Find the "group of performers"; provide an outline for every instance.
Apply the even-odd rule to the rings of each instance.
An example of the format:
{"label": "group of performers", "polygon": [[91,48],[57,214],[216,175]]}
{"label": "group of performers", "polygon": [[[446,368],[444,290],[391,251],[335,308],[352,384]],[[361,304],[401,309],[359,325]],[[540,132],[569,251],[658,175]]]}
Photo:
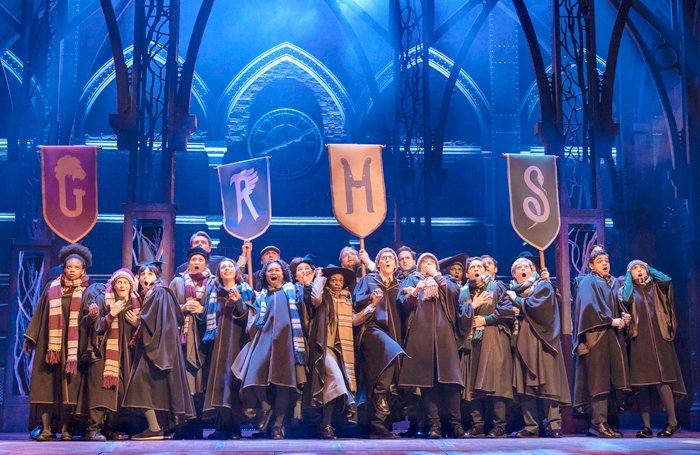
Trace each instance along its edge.
{"label": "group of performers", "polygon": [[[131,440],[202,439],[204,428],[214,428],[211,439],[239,439],[242,425],[251,424],[258,434],[275,439],[315,433],[322,439],[336,439],[336,428],[349,429],[376,439],[396,439],[391,424],[409,418],[408,437],[505,438],[508,410],[521,409],[524,427],[515,437],[562,436],[560,410],[571,403],[561,340],[561,296],[537,258],[522,254],[510,262],[511,283],[496,280],[497,264],[493,257],[459,255],[439,261],[431,252],[418,256],[408,247],[380,249],[373,262],[366,251],[345,247],[339,255],[340,266],[316,267],[311,255],[285,263],[274,245],[261,250],[261,269],[250,278],[242,273],[252,245],[247,241],[238,260],[211,255],[211,241],[205,232],[193,234],[186,262],[169,285],[161,279],[162,263],[151,261],[114,272],[107,283],[92,283],[85,270],[91,265],[91,251],[79,244],[68,245],[60,251],[61,275],[48,280],[25,335],[25,353],[34,355],[29,400],[35,413],[31,424],[41,421],[36,440],[72,440],[76,420],[86,419],[84,440],[122,440],[127,432]],[[662,409],[668,413],[668,426],[656,436],[671,437],[680,430],[673,406],[686,394],[673,343],[676,327],[671,279],[641,261],[631,261],[625,278],[611,277],[607,253],[599,246],[590,252],[589,271],[576,279],[572,309],[575,370],[574,413],[591,416],[589,434],[601,437],[620,437],[616,416],[621,409],[641,412],[645,426],[636,436],[651,437],[649,412]]]}

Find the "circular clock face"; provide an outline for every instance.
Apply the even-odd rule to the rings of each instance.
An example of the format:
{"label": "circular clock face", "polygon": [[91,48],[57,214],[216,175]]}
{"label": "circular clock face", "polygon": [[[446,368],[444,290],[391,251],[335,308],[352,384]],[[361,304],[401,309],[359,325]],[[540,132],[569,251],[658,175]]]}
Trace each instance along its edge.
{"label": "circular clock face", "polygon": [[271,176],[279,178],[288,179],[300,177],[310,171],[320,158],[323,148],[323,140],[319,128],[311,118],[302,112],[291,109],[276,109],[262,116],[254,125],[250,132],[248,139],[248,147],[251,158],[271,157],[270,166]]}

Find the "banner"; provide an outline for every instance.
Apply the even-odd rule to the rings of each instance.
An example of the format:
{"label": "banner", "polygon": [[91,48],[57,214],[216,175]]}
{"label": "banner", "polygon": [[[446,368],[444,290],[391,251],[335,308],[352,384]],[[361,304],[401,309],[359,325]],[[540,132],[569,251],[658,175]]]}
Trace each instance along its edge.
{"label": "banner", "polygon": [[42,170],[42,186],[43,212],[46,223],[57,235],[71,243],[75,243],[84,237],[94,226],[97,220],[98,211],[97,198],[97,147],[87,146],[41,146]]}
{"label": "banner", "polygon": [[269,157],[245,161],[220,166],[217,168],[219,176],[223,211],[223,225],[227,232],[237,238],[244,240],[252,240],[263,234],[269,227],[271,220],[271,203]]}
{"label": "banner", "polygon": [[543,252],[554,240],[557,236],[561,225],[558,192],[556,157],[549,155],[533,155],[507,154],[511,215],[511,221],[515,230],[522,239]]}
{"label": "banner", "polygon": [[362,239],[374,231],[384,221],[387,211],[386,197],[382,161],[382,145],[346,144],[330,144],[328,148],[333,209],[337,221],[347,230],[354,235]]}

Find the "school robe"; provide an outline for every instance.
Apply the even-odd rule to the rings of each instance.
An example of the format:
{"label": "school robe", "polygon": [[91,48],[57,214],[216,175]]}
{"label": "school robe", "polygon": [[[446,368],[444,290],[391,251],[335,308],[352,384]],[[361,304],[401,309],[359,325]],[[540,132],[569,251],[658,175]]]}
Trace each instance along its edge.
{"label": "school robe", "polygon": [[[116,413],[121,404],[124,394],[126,383],[130,376],[133,359],[133,352],[129,345],[135,332],[136,328],[129,324],[124,315],[127,310],[120,312],[115,319],[118,323],[119,336],[118,340],[120,359],[119,366],[120,370],[118,387],[103,388],[102,383],[105,364],[107,341],[111,326],[104,324],[103,328],[101,322],[110,312],[105,305],[105,286],[97,283],[93,288],[98,292],[92,302],[86,302],[86,304],[95,303],[98,307],[97,317],[89,329],[90,335],[95,344],[94,360],[87,369],[86,378],[86,393],[88,409],[101,408],[106,408]],[[126,308],[131,309],[132,301],[131,296],[126,303]]]}
{"label": "school robe", "polygon": [[211,411],[218,407],[230,408],[234,413],[240,413],[242,404],[239,398],[240,381],[236,378],[231,369],[232,364],[247,342],[246,327],[250,310],[241,299],[235,302],[227,298],[220,298],[217,315],[218,337],[213,341],[210,360],[209,374],[203,411]]}
{"label": "school robe", "polygon": [[[274,385],[292,388],[296,388],[306,383],[306,365],[297,365],[295,361],[292,326],[292,318],[287,296],[282,288],[266,297],[267,309],[261,327],[257,327],[256,322],[260,313],[260,306],[257,300],[251,308],[252,312],[249,316],[247,330],[248,336],[251,340],[242,349],[234,361],[231,369],[234,374],[241,382],[241,390],[253,386],[267,386]],[[297,309],[300,316],[305,313],[303,296],[298,293],[299,286],[297,290],[296,301]]]}
{"label": "school robe", "polygon": [[573,340],[576,369],[574,397],[574,407],[577,412],[588,413],[591,398],[604,394],[615,392],[610,404],[621,402],[623,393],[630,390],[629,374],[624,330],[612,326],[613,319],[622,317],[623,307],[618,297],[619,283],[614,277],[610,277],[610,284],[598,275],[592,273],[577,278],[576,292],[572,310]]}
{"label": "school robe", "polygon": [[[309,371],[308,382],[304,390],[303,399],[303,408],[315,408],[320,409],[326,403],[338,398],[342,399],[343,406],[336,406],[336,410],[342,412],[344,419],[339,423],[346,424],[353,424],[357,422],[356,409],[348,368],[354,372],[354,363],[351,367],[344,362],[344,352],[354,358],[354,344],[352,338],[341,341],[339,329],[341,314],[345,324],[352,324],[352,305],[350,299],[350,305],[334,301],[330,291],[323,287],[326,280],[317,278],[312,286],[310,311],[311,317],[309,324]],[[340,375],[333,377],[331,371],[327,371],[328,362],[335,362],[332,366]],[[330,318],[334,318],[334,328],[329,330]],[[338,305],[347,305],[346,311],[337,308]]]}
{"label": "school robe", "polygon": [[[669,383],[674,395],[674,401],[677,403],[683,400],[687,394],[673,342],[677,325],[675,314],[673,287],[671,281],[654,278],[646,287],[634,282],[633,302],[628,305],[632,319],[627,330],[628,336],[630,375],[630,384],[633,388],[665,383]],[[660,411],[661,402],[655,387],[651,387],[654,409]]]}
{"label": "school robe", "polygon": [[399,386],[408,388],[415,387],[434,387],[438,385],[434,380],[436,376],[439,383],[459,385],[463,389],[464,381],[461,372],[459,350],[470,333],[472,324],[471,306],[460,308],[459,299],[460,287],[452,276],[437,275],[434,277],[439,287],[439,295],[437,299],[424,300],[424,290],[415,296],[401,292],[407,287],[416,287],[421,278],[414,275],[406,279],[401,286],[399,301],[405,311],[409,312],[409,319],[404,347],[407,356],[402,363],[399,379]]}
{"label": "school robe", "polygon": [[[209,353],[210,347],[203,343],[203,339],[206,329],[206,310],[204,310],[199,313],[191,315],[191,317],[186,340],[186,344],[182,345],[185,355],[188,384],[192,394],[204,393],[206,387],[209,371]],[[180,305],[181,311],[187,300],[186,298],[184,277],[175,277],[169,287],[173,292],[177,301]],[[209,295],[214,287],[214,277],[210,276],[207,280],[205,291],[199,300],[200,305],[206,309],[208,299]]]}
{"label": "school robe", "polygon": [[563,407],[571,404],[568,384],[561,346],[561,324],[560,307],[554,287],[546,280],[540,279],[533,283],[530,295],[523,298],[516,298],[514,305],[520,309],[520,329],[513,357],[514,366],[513,387],[516,394],[522,396],[529,396],[557,401]]}
{"label": "school robe", "polygon": [[355,345],[358,387],[357,398],[358,406],[372,399],[375,386],[381,374],[388,368],[392,361],[405,353],[401,346],[401,321],[397,305],[399,283],[393,278],[388,287],[383,283],[380,274],[376,272],[361,278],[356,284],[353,294],[354,313],[361,313],[369,305],[372,292],[376,289],[382,290],[384,295],[371,316],[363,323],[355,327]]}
{"label": "school robe", "polygon": [[61,360],[60,364],[47,364],[45,359],[48,350],[49,328],[49,312],[50,308],[48,296],[50,283],[44,289],[23,338],[30,340],[34,343],[34,356],[30,386],[29,399],[29,404],[51,404],[76,405],[79,413],[85,408],[83,393],[85,363],[80,360],[86,352],[89,344],[89,340],[85,327],[80,323],[88,312],[86,303],[92,299],[87,287],[83,293],[80,311],[78,318],[79,329],[78,350],[78,367],[75,376],[65,373],[67,352],[67,334],[72,290],[61,297],[64,334],[62,338]]}
{"label": "school robe", "polygon": [[172,291],[164,286],[158,286],[145,297],[140,313],[141,323],[137,339],[133,365],[130,378],[127,384],[122,407],[140,408],[169,412],[180,418],[189,419],[196,415],[194,405],[188,384],[185,363],[180,341],[180,328],[185,322],[177,301]]}
{"label": "school robe", "polygon": [[465,387],[462,393],[463,399],[468,400],[479,399],[488,396],[495,396],[513,400],[512,375],[513,369],[511,345],[510,346],[511,325],[515,317],[511,301],[507,294],[507,289],[504,284],[494,280],[493,297],[489,303],[481,306],[474,311],[472,315],[485,317],[486,326],[482,327],[483,331],[481,340],[471,340],[471,346],[467,342],[462,348],[461,364]]}

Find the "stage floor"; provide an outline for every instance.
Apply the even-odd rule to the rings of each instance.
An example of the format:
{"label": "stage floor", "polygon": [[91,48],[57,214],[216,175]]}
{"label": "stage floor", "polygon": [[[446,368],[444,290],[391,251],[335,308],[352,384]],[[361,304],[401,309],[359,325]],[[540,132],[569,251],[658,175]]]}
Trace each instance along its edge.
{"label": "stage floor", "polygon": [[700,433],[683,432],[672,439],[636,439],[633,432],[625,432],[625,438],[613,440],[579,436],[565,437],[561,439],[542,438],[526,440],[512,438],[496,440],[476,439],[459,440],[451,439],[434,440],[416,439],[402,439],[387,441],[363,439],[341,439],[334,441],[306,440],[292,440],[276,441],[244,438],[239,441],[160,441],[140,442],[136,441],[110,442],[49,442],[39,443],[27,439],[27,434],[0,434],[0,454],[19,453],[62,454],[100,454],[104,453],[153,454],[157,453],[180,454],[203,452],[258,454],[309,454],[330,453],[388,455],[411,454],[500,453],[517,454],[554,454],[558,453],[585,454],[635,453],[652,454],[700,454]]}

